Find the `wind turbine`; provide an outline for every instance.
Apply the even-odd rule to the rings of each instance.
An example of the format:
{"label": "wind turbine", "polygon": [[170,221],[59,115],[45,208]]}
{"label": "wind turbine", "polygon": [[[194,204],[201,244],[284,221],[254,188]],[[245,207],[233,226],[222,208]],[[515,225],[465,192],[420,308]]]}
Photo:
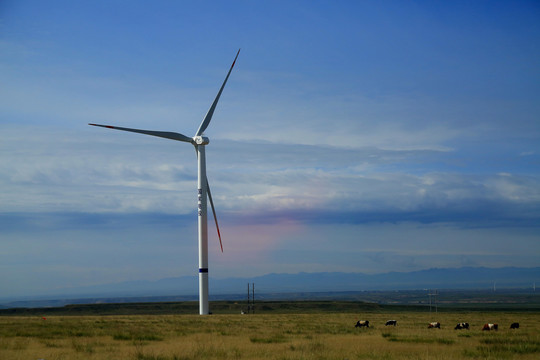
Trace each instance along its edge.
{"label": "wind turbine", "polygon": [[205,315],[209,314],[208,292],[208,243],[207,220],[207,198],[209,198],[214,218],[222,253],[223,248],[216,214],[206,174],[205,146],[209,144],[209,139],[204,136],[204,132],[208,126],[212,118],[214,112],[223,90],[234,66],[240,51],[239,50],[219,91],[197,131],[192,138],[176,132],[169,132],[145,130],[112,126],[108,125],[90,124],[89,125],[155,136],[190,143],[194,146],[197,154],[198,162],[198,237],[199,259],[199,311],[200,315]]}

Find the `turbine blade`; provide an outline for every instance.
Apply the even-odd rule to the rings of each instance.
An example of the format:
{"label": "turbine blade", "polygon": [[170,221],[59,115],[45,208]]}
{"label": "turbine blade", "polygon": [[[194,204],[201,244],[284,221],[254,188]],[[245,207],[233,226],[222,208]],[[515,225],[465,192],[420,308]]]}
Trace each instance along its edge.
{"label": "turbine blade", "polygon": [[89,125],[124,131],[132,132],[149,135],[170,139],[180,141],[186,142],[193,143],[193,139],[182,134],[174,132],[167,132],[157,131],[143,130],[130,128],[126,128],[107,125],[94,124],[90,123]]}
{"label": "turbine blade", "polygon": [[218,224],[217,217],[214,205],[212,198],[210,189],[208,181],[208,179],[206,179],[207,184],[208,196],[211,206],[214,217],[215,222],[219,240],[221,248],[222,254],[223,252],[223,247],[220,232]]}
{"label": "turbine blade", "polygon": [[222,92],[225,86],[231,72],[235,64],[235,63],[240,51],[240,49],[239,49],[235,58],[225,79],[217,95],[212,104],[205,117],[201,123],[199,128],[195,136],[201,136],[209,124],[213,115],[214,111],[216,107]]}

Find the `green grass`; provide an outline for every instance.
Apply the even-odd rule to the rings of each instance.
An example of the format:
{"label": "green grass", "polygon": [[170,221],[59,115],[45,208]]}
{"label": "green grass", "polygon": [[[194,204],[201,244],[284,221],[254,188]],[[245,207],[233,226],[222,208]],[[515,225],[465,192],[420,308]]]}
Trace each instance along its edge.
{"label": "green grass", "polygon": [[[412,311],[389,311],[396,308],[365,308],[355,312],[335,312],[327,307],[325,311],[315,312],[311,303],[307,313],[276,312],[251,315],[229,314],[218,314],[210,316],[188,315],[166,315],[48,316],[44,321],[41,316],[0,316],[0,359],[88,359],[93,360],[116,359],[139,360],[149,359],[170,360],[213,359],[268,359],[272,360],[363,359],[525,359],[540,359],[540,312],[466,311],[435,313]],[[498,322],[500,331],[482,332],[482,325],[487,322]],[[463,321],[470,322],[470,330],[454,330],[455,323]],[[370,320],[370,328],[354,328],[356,321],[361,319]],[[427,324],[439,320],[442,329],[428,329]],[[397,327],[384,325],[387,319],[398,319]],[[519,320],[521,327],[517,330],[510,330],[508,325]]]}

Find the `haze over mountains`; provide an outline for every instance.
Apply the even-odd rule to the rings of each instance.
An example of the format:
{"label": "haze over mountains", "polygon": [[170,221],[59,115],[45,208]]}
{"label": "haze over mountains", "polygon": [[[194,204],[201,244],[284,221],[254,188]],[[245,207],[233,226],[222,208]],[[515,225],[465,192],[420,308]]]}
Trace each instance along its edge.
{"label": "haze over mountains", "polygon": [[[334,272],[283,274],[274,273],[256,277],[211,279],[210,284],[210,295],[245,294],[247,283],[254,283],[258,294],[271,293],[330,292],[381,290],[410,290],[430,288],[435,289],[470,289],[513,288],[532,288],[537,281],[540,286],[540,267],[528,268],[507,267],[501,268],[464,267],[440,269],[435,268],[411,272],[393,272],[378,274],[348,273]],[[34,294],[41,298],[77,298],[167,296],[196,296],[198,287],[197,275],[162,279],[155,281],[134,281],[68,289],[54,290],[47,294]],[[0,301],[6,303],[8,297],[4,295]],[[10,297],[10,301],[16,300]]]}

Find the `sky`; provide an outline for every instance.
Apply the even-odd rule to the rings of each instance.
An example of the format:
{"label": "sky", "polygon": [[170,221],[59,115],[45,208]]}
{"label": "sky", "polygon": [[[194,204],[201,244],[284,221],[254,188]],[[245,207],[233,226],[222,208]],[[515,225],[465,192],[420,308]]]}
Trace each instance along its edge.
{"label": "sky", "polygon": [[135,280],[152,280],[198,274],[196,155],[188,143],[87,126],[92,123],[175,132],[193,136],[216,95],[239,48],[241,52],[206,133],[210,140],[206,150],[209,178],[225,250],[221,254],[213,222],[209,221],[210,279],[257,276],[270,273],[339,272],[378,273],[464,266],[540,266],[540,4],[536,1],[130,1],[113,0],[92,2],[3,0],[0,7],[0,296],[25,296],[78,287]]}

